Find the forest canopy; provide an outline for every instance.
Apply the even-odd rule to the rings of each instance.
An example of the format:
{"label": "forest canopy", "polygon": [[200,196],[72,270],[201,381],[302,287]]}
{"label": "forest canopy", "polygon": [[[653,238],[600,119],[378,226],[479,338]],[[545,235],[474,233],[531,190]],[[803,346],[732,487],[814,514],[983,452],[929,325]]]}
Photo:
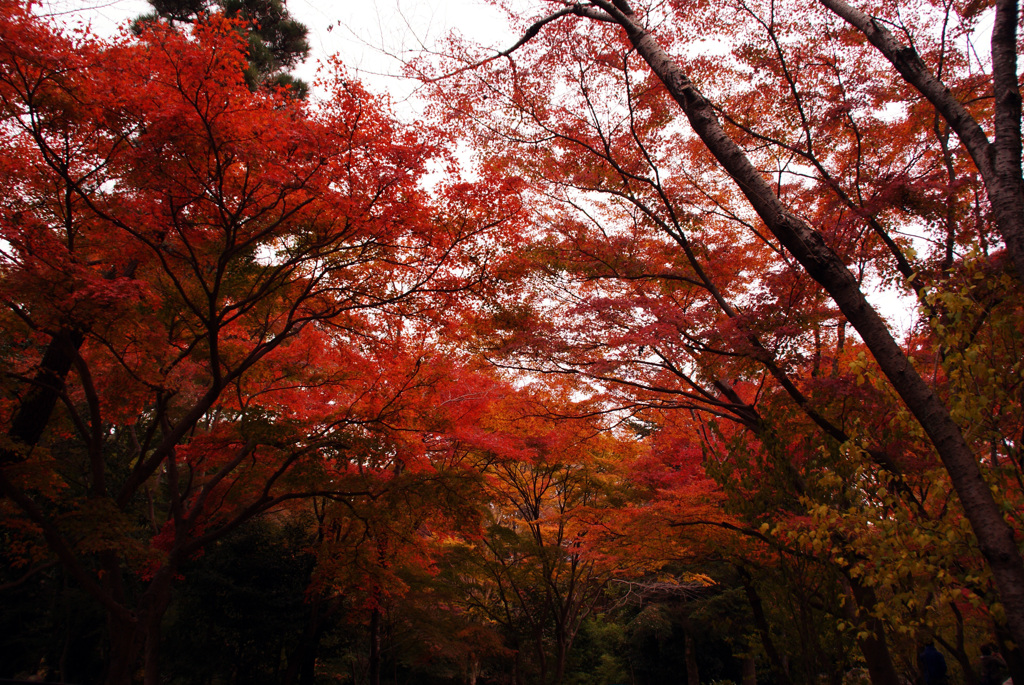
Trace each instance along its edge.
{"label": "forest canopy", "polygon": [[[407,123],[333,56],[311,92],[287,72],[309,52],[304,29],[278,0],[163,2],[113,40],[61,28],[17,0],[0,0],[0,421],[0,679],[77,683],[367,683],[649,684],[672,683],[992,685],[1024,677],[1024,363],[1024,184],[1021,161],[1020,12],[1015,0],[847,4],[845,0],[545,1],[531,7],[502,6],[522,38],[498,54],[457,35],[405,65],[428,101],[423,117]],[[918,654],[937,645],[949,668],[941,682]],[[913,325],[897,331],[879,301],[896,302]]]}

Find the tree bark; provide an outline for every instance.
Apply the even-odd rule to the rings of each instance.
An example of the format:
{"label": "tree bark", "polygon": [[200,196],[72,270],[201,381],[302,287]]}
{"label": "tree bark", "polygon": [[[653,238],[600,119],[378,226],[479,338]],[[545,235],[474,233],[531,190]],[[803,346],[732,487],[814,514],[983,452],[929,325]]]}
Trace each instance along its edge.
{"label": "tree bark", "polygon": [[283,678],[284,685],[313,685],[315,678],[315,663],[320,641],[322,637],[327,617],[331,614],[338,604],[323,609],[325,601],[322,595],[318,593],[311,603],[310,614],[298,643],[288,656],[286,669]]}
{"label": "tree bark", "polygon": [[552,681],[553,685],[561,685],[564,675],[565,667],[569,649],[569,646],[560,635],[556,642],[556,647],[554,671]]}
{"label": "tree bark", "polygon": [[756,670],[756,663],[753,655],[748,654],[742,658],[741,665],[741,681],[742,685],[757,685]]}
{"label": "tree bark", "polygon": [[870,611],[876,603],[875,593],[871,588],[861,585],[856,578],[843,580],[846,586],[848,600],[844,605],[847,619],[858,627],[857,643],[865,660],[872,685],[902,685],[894,664],[888,647],[882,620],[871,616]]}
{"label": "tree bark", "polygon": [[[745,592],[752,611],[754,622],[760,636],[762,645],[769,660],[773,667],[776,682],[780,685],[791,685],[789,674],[771,637],[771,631],[764,610],[762,601],[749,572],[743,568],[738,568],[739,573],[744,586]],[[689,683],[689,685],[699,685],[699,683]]]}
{"label": "tree bark", "polygon": [[374,608],[371,614],[369,626],[369,636],[370,640],[369,651],[369,675],[368,679],[369,685],[380,685],[381,658],[380,649],[380,626],[381,614],[379,608]]}
{"label": "tree bark", "polygon": [[993,148],[994,152],[995,180],[993,184],[986,183],[997,225],[1013,259],[1019,280],[1024,281],[1024,182],[1022,178],[1022,149],[1021,130],[1022,104],[1017,71],[1017,38],[1018,0],[997,0],[995,20],[991,39],[993,70],[993,92],[995,108]]}
{"label": "tree bark", "polygon": [[951,644],[938,635],[934,638],[944,649],[955,657],[962,671],[965,685],[979,685],[977,674],[965,649],[965,636],[963,615],[956,605],[952,604],[950,608],[955,618],[956,632],[955,643]]}
{"label": "tree bark", "polygon": [[998,644],[1000,653],[1003,657],[1008,669],[1010,676],[1014,683],[1024,683],[1024,651],[1011,638],[1005,624],[1001,623],[994,623],[994,631]]}
{"label": "tree bark", "polygon": [[62,328],[53,336],[44,353],[39,367],[12,420],[7,434],[17,446],[16,450],[0,449],[0,467],[26,460],[31,450],[39,441],[48,423],[64,386],[67,375],[84,341],[84,333],[74,328]]}
{"label": "tree bark", "polygon": [[145,626],[144,639],[144,685],[161,685],[160,670],[161,627],[164,616],[170,603],[171,589],[175,573],[171,567],[163,567],[151,582],[140,603],[142,608],[140,624]]}
{"label": "tree bark", "polygon": [[105,685],[131,685],[144,645],[144,637],[137,621],[126,621],[122,618],[108,615],[109,649],[104,680]]}
{"label": "tree bark", "polygon": [[684,653],[687,681],[687,685],[700,685],[700,679],[698,666],[695,653],[692,635],[689,629],[684,634]]}

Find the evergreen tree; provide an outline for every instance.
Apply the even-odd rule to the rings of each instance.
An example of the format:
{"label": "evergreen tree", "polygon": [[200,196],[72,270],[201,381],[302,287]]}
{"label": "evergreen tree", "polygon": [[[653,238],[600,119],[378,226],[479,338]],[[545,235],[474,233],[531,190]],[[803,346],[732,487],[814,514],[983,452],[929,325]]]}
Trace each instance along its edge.
{"label": "evergreen tree", "polygon": [[248,55],[249,65],[245,75],[250,88],[254,90],[262,86],[286,86],[300,99],[306,97],[308,85],[288,72],[307,58],[310,50],[307,38],[308,28],[293,18],[288,11],[284,0],[149,0],[154,12],[139,18],[137,24],[161,19],[171,22],[191,23],[210,12],[220,12],[229,17],[242,19],[248,28]]}

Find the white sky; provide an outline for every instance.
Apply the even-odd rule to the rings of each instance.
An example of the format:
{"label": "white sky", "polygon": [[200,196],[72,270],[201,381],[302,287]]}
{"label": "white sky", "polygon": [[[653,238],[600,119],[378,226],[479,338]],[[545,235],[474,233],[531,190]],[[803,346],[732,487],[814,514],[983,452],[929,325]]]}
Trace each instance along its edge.
{"label": "white sky", "polygon": [[[400,76],[399,57],[433,45],[451,31],[458,31],[474,42],[502,49],[512,44],[518,37],[508,30],[503,14],[483,0],[287,0],[287,6],[292,15],[309,29],[308,39],[312,49],[311,58],[294,73],[308,82],[313,80],[319,61],[328,55],[339,54],[347,68],[374,92],[389,92],[402,110],[401,103],[416,86]],[[111,35],[121,26],[152,9],[145,0],[38,0],[39,13],[70,23],[89,22],[95,33],[102,36]]]}

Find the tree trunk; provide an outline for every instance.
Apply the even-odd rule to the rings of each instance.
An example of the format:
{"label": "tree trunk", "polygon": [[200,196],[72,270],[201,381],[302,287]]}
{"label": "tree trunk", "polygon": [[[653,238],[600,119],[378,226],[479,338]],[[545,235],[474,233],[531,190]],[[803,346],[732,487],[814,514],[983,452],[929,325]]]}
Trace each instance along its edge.
{"label": "tree trunk", "polygon": [[380,624],[381,616],[379,608],[374,608],[371,614],[369,626],[369,635],[370,639],[369,652],[369,685],[380,685],[381,658],[380,649]]}
{"label": "tree trunk", "polygon": [[62,328],[53,336],[44,353],[38,370],[30,383],[30,387],[23,397],[8,429],[8,436],[17,447],[13,449],[5,448],[0,449],[0,467],[25,460],[31,450],[38,442],[49,421],[57,401],[64,386],[67,375],[84,341],[84,334],[76,329]]}
{"label": "tree trunk", "polygon": [[1000,652],[1003,657],[1008,669],[1010,676],[1014,683],[1024,683],[1024,651],[1019,647],[1015,645],[1005,624],[995,623],[994,629]]}
{"label": "tree trunk", "polygon": [[[787,209],[738,145],[723,130],[712,107],[681,69],[642,25],[635,21],[626,0],[615,0],[614,4],[596,0],[625,31],[634,46],[684,112],[694,131],[743,193],[766,226],[815,281],[825,289],[860,335],[881,369],[929,437],[949,475],[991,571],[1015,642],[1024,645],[1024,562],[1014,540],[1013,529],[1005,522],[972,452],[944,404],[914,369],[876,310],[868,303],[855,278],[817,232]],[[588,17],[585,7],[576,11]]]}
{"label": "tree trunk", "polygon": [[[772,640],[770,628],[764,610],[763,605],[749,572],[743,568],[738,569],[742,580],[747,598],[751,608],[755,625],[758,631],[765,652],[773,668],[776,682],[780,685],[791,685],[788,672]],[[692,682],[688,685],[700,685]]]}
{"label": "tree trunk", "polygon": [[324,621],[321,616],[322,597],[318,595],[311,604],[310,615],[299,641],[294,650],[288,656],[288,662],[282,682],[286,685],[313,685],[315,678],[315,663],[320,640],[322,636]]}
{"label": "tree trunk", "polygon": [[876,602],[874,591],[870,588],[862,586],[856,579],[844,579],[848,598],[844,606],[846,617],[850,622],[858,627],[857,643],[864,658],[872,685],[902,685],[888,648],[883,622],[869,614]]}
{"label": "tree trunk", "polygon": [[936,637],[936,641],[948,652],[955,658],[962,672],[963,676],[962,680],[965,685],[979,685],[977,675],[968,655],[965,650]]}
{"label": "tree trunk", "polygon": [[757,685],[756,670],[756,663],[753,655],[747,655],[742,658],[741,665],[741,681],[742,685]]}
{"label": "tree trunk", "polygon": [[108,616],[109,650],[106,661],[106,672],[104,680],[105,685],[132,685],[144,646],[144,636],[137,621],[127,622],[118,618]]}
{"label": "tree trunk", "polygon": [[536,628],[533,637],[533,648],[536,655],[539,672],[539,677],[538,682],[542,685],[547,685],[548,669],[548,663],[547,654],[544,643],[543,632],[540,628]]}
{"label": "tree trunk", "polygon": [[956,620],[956,638],[954,644],[950,644],[939,635],[935,635],[935,640],[941,644],[944,649],[955,657],[962,671],[965,685],[978,685],[978,677],[965,648],[965,637],[963,616],[956,604],[952,604],[950,608]]}
{"label": "tree trunk", "polygon": [[700,685],[700,680],[698,666],[691,633],[688,629],[684,634],[684,652],[687,680],[687,685]]}
{"label": "tree trunk", "polygon": [[554,671],[552,681],[553,685],[561,685],[564,675],[565,666],[568,653],[569,646],[564,639],[559,638],[557,641],[555,658]]}
{"label": "tree trunk", "polygon": [[106,685],[131,685],[137,681],[136,677],[141,671],[145,685],[160,685],[159,663],[161,628],[162,622],[170,601],[171,589],[175,572],[174,568],[166,566],[161,568],[150,582],[149,586],[138,602],[136,611],[127,618],[114,612],[108,612],[109,651],[107,661],[107,672],[104,681]]}

